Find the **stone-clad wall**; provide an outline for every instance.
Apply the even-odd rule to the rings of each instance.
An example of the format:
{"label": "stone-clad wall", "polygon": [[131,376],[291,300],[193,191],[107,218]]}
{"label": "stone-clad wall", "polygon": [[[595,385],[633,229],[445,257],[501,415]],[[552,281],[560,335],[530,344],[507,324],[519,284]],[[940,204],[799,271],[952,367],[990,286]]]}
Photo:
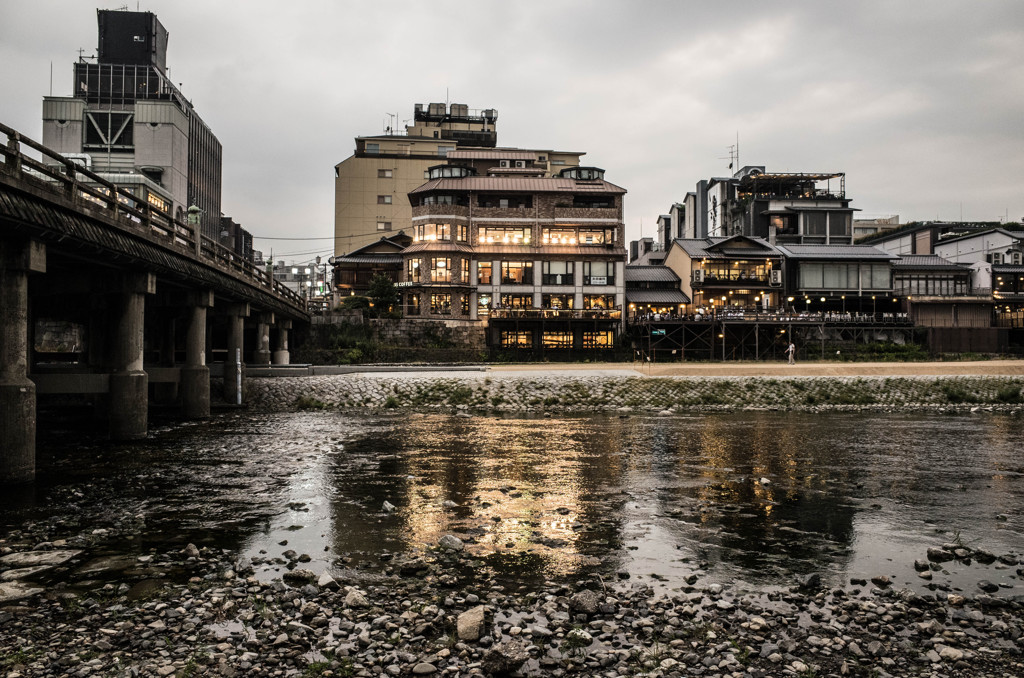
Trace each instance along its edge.
{"label": "stone-clad wall", "polygon": [[426,347],[439,344],[455,347],[486,350],[485,330],[481,323],[473,321],[441,320],[432,321],[418,320],[373,319],[368,322],[375,329],[379,343],[391,346],[405,346]]}
{"label": "stone-clad wall", "polygon": [[687,411],[731,411],[749,409],[838,410],[960,410],[982,407],[1024,413],[1024,378],[987,377],[727,378],[663,378],[596,376],[529,376],[479,373],[433,373],[411,374],[388,373],[279,378],[254,378],[247,381],[246,400],[254,410],[279,410],[293,408],[302,397],[305,406],[432,409],[436,408],[511,411],[593,412],[630,410],[669,413]]}

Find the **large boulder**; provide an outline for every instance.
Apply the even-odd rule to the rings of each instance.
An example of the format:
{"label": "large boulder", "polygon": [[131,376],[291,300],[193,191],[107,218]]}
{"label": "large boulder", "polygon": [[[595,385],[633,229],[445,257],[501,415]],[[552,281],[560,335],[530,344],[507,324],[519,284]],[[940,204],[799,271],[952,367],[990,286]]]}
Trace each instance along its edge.
{"label": "large boulder", "polygon": [[460,614],[457,618],[457,633],[460,640],[467,641],[476,641],[484,634],[485,618],[485,606],[479,605],[468,610]]}
{"label": "large boulder", "polygon": [[506,676],[518,670],[529,658],[529,644],[519,638],[513,638],[493,645],[483,657],[482,666],[484,671],[494,676]]}

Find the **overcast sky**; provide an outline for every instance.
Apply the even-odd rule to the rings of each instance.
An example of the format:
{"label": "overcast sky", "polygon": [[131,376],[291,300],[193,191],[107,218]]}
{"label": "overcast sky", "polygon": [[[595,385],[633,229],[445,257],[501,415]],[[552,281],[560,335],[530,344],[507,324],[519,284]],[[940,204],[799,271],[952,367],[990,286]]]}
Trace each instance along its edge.
{"label": "overcast sky", "polygon": [[[223,144],[223,210],[258,237],[326,239],[319,241],[257,240],[256,247],[296,261],[330,250],[333,231],[334,165],[353,153],[355,136],[381,133],[392,112],[399,123],[412,117],[413,104],[445,101],[498,110],[498,145],[584,151],[584,163],[606,168],[606,179],[626,188],[627,239],[652,234],[655,219],[703,178],[728,175],[728,148],[739,136],[740,162],[779,172],[845,172],[847,194],[864,216],[899,214],[902,220],[1021,220],[1024,215],[1024,3],[1019,0],[879,2],[589,2],[562,0],[499,2],[403,2],[155,0],[129,3],[129,8],[155,12],[169,33],[169,74]],[[84,0],[0,0],[0,121],[40,140],[42,97],[51,92],[68,96],[79,47],[94,55],[97,43],[96,8],[116,9],[125,3],[94,4]]]}

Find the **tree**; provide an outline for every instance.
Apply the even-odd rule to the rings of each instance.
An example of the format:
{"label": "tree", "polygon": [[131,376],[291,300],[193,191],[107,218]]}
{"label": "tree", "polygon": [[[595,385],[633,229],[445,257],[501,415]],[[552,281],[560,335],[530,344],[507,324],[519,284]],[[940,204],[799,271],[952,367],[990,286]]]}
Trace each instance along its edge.
{"label": "tree", "polygon": [[367,294],[368,297],[372,300],[374,308],[378,315],[382,315],[391,312],[394,307],[398,305],[398,292],[392,280],[385,275],[378,273],[371,279]]}

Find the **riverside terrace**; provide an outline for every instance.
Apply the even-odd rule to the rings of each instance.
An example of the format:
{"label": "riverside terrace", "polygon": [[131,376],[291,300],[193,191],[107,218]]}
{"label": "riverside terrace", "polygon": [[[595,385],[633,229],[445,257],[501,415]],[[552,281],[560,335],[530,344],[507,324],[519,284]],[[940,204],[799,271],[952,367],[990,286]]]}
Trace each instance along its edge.
{"label": "riverside terrace", "polygon": [[913,322],[906,313],[896,312],[868,313],[833,311],[758,311],[735,308],[724,308],[708,314],[696,313],[691,315],[647,314],[631,317],[628,329],[636,356],[645,361],[658,362],[681,360],[781,360],[790,342],[795,345],[798,359],[824,359],[827,351],[849,350],[857,345],[880,341],[902,344],[915,343],[916,330]]}

